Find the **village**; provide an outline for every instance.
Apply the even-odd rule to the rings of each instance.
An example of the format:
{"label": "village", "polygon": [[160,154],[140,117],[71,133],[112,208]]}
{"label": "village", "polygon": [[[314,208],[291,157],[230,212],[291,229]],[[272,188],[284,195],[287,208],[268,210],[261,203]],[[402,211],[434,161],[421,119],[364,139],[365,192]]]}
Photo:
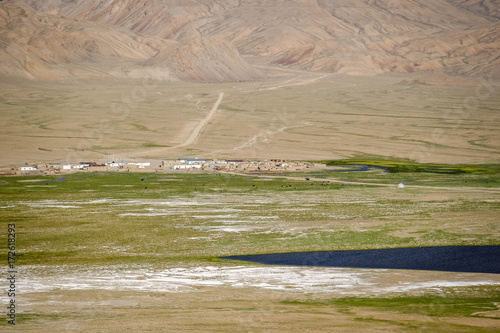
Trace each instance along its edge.
{"label": "village", "polygon": [[133,162],[119,161],[98,162],[92,161],[84,161],[73,163],[47,162],[33,162],[22,165],[4,166],[0,168],[0,175],[55,175],[79,172],[146,172],[169,173],[189,173],[234,172],[249,173],[306,171],[325,167],[326,165],[301,161],[288,161],[283,159],[255,160],[232,159],[218,160],[211,160],[200,158],[180,158],[176,160],[162,160]]}

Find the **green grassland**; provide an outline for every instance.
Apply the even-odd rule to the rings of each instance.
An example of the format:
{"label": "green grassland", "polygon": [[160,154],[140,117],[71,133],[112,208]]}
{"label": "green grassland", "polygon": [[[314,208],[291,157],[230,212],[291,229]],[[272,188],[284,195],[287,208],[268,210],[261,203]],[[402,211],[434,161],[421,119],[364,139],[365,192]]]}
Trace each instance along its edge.
{"label": "green grassland", "polygon": [[[385,188],[329,182],[331,175],[325,174],[325,182],[309,182],[303,177],[291,178],[261,178],[255,175],[243,176],[224,174],[195,174],[80,173],[63,176],[44,176],[30,177],[31,182],[23,182],[24,177],[3,177],[0,192],[2,203],[2,221],[17,223],[20,247],[24,249],[23,264],[62,264],[98,261],[103,262],[185,260],[201,261],[223,255],[293,251],[378,248],[416,246],[482,244],[499,244],[497,235],[489,232],[498,228],[490,222],[459,232],[452,225],[442,224],[435,216],[471,212],[493,212],[499,209],[498,202],[489,198],[498,194],[490,193],[466,197],[460,191],[450,190],[447,199],[413,200],[413,196],[440,190],[421,189],[417,186],[400,191],[394,188]],[[341,177],[351,181],[362,181],[368,178],[377,182],[396,183],[412,177],[412,184],[457,187],[495,186],[499,182],[498,174],[491,172],[454,174],[452,179],[440,173],[402,173],[393,174],[380,171],[342,173]],[[95,251],[102,246],[127,247],[128,251],[118,253]],[[238,226],[237,232],[218,232],[227,225]],[[178,209],[183,202],[189,202],[188,209]],[[162,206],[164,202],[172,202],[172,208]],[[407,232],[409,223],[414,230]],[[223,221],[236,218],[237,222]],[[396,234],[406,232],[404,237]]]}
{"label": "green grassland", "polygon": [[482,287],[480,291],[475,288],[465,288],[471,296],[466,298],[458,294],[452,289],[444,288],[444,295],[437,296],[430,293],[425,296],[399,295],[394,297],[377,298],[377,297],[366,298],[352,297],[323,300],[318,300],[310,299],[303,301],[283,301],[284,304],[293,304],[307,306],[330,306],[335,305],[340,307],[347,311],[352,307],[373,308],[381,308],[387,311],[406,314],[421,315],[432,317],[488,317],[489,313],[498,310],[494,303],[500,299],[500,292],[497,288],[487,287]]}
{"label": "green grassland", "polygon": [[[185,174],[133,173],[77,173],[60,176],[29,176],[1,177],[0,182],[0,205],[1,219],[5,231],[9,223],[16,223],[16,248],[23,255],[16,263],[21,266],[78,267],[125,264],[178,267],[198,265],[235,266],[244,263],[219,260],[219,256],[282,252],[387,248],[417,246],[465,245],[500,245],[500,228],[498,221],[500,208],[499,191],[500,173],[497,165],[418,165],[405,161],[372,161],[360,159],[329,163],[333,165],[362,164],[396,169],[389,172],[376,168],[363,172],[341,172],[288,173],[280,175]],[[381,313],[416,314],[425,318],[448,317],[495,318],[476,314],[495,310],[500,299],[496,287],[484,286],[474,290],[462,287],[438,296],[429,291],[421,295],[391,295],[368,298],[338,298],[315,300],[314,296],[290,296],[285,302],[270,300],[274,307],[284,306],[289,312],[299,311],[314,312],[330,307],[346,314],[352,313],[352,319],[376,325],[378,319],[356,314],[353,309],[375,309]],[[434,323],[427,330],[443,328],[473,331],[474,326]],[[404,331],[418,331],[418,322],[393,322]],[[37,319],[36,313],[23,314],[27,322]],[[398,182],[409,184],[403,189],[397,189]],[[6,242],[2,242],[1,251],[6,254]],[[379,186],[375,184],[390,184],[394,186]]]}

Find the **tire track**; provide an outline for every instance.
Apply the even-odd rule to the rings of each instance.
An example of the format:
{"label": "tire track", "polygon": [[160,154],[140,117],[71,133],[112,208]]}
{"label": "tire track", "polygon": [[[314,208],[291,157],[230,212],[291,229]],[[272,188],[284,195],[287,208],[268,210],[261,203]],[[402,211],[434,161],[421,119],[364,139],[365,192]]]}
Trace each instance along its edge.
{"label": "tire track", "polygon": [[132,155],[137,156],[163,151],[171,150],[188,146],[192,144],[199,136],[204,127],[208,124],[213,117],[217,111],[219,106],[222,101],[224,96],[224,92],[220,92],[217,100],[213,106],[209,113],[198,125],[184,143],[171,147],[162,148],[141,152]]}
{"label": "tire track", "polygon": [[224,96],[224,92],[221,92],[216,102],[213,106],[210,112],[205,119],[200,122],[191,135],[183,144],[170,148],[178,148],[187,146],[193,143],[198,137],[201,131],[212,118],[215,114],[216,113],[219,106],[222,101]]}

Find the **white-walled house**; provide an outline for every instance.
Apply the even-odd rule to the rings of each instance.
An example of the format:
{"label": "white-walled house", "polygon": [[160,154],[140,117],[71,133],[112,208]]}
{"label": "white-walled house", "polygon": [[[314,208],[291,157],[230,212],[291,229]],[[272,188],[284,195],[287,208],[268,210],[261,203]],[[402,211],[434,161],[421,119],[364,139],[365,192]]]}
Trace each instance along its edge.
{"label": "white-walled house", "polygon": [[75,169],[84,169],[90,165],[83,164],[79,164],[77,165],[73,165],[72,168]]}
{"label": "white-walled house", "polygon": [[118,167],[124,165],[124,163],[112,162],[108,162],[104,164],[107,166],[112,167]]}
{"label": "white-walled house", "polygon": [[152,164],[149,162],[138,162],[140,163],[130,162],[132,163],[128,163],[128,165],[132,165],[137,166],[140,168],[142,167],[143,168],[147,166],[149,166]]}
{"label": "white-walled house", "polygon": [[193,159],[185,158],[180,158],[179,161],[182,164],[187,164],[191,165],[199,163],[205,163],[205,159],[201,159],[197,158]]}
{"label": "white-walled house", "polygon": [[20,170],[21,171],[29,171],[38,170],[38,168],[33,166],[23,166],[25,167],[21,167]]}
{"label": "white-walled house", "polygon": [[173,165],[171,168],[175,170],[188,169],[201,169],[202,167],[202,165],[194,165],[186,164],[183,164],[179,165]]}

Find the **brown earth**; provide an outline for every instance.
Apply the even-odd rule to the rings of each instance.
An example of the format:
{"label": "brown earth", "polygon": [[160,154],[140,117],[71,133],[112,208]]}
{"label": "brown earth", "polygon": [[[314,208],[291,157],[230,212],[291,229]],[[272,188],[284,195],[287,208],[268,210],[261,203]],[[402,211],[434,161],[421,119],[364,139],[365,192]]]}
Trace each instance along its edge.
{"label": "brown earth", "polygon": [[[276,77],[261,82],[205,84],[146,80],[81,80],[76,84],[54,83],[40,85],[33,81],[20,80],[0,83],[0,113],[2,117],[0,136],[2,144],[1,165],[38,161],[57,161],[76,162],[88,160],[106,160],[112,157],[126,159],[176,159],[180,157],[229,158],[272,158],[321,160],[371,155],[406,158],[420,162],[451,163],[499,163],[500,155],[498,112],[500,85],[490,78],[449,81],[444,82],[435,76],[410,75],[369,77],[340,76],[266,67],[266,75]],[[215,111],[211,111],[222,91],[225,95]]]}
{"label": "brown earth", "polygon": [[22,6],[10,1],[0,3],[0,75],[11,78],[18,77],[43,81],[57,81],[75,78],[150,78],[170,80],[211,81],[245,81],[263,78],[262,74],[239,56],[238,50],[222,37],[206,37],[180,41],[165,39],[152,35],[143,35],[116,25],[105,24],[59,16],[52,11],[36,11],[28,6]]}
{"label": "brown earth", "polygon": [[[446,331],[459,328],[468,332],[483,330],[494,330],[498,328],[498,310],[479,314],[475,317],[436,317],[367,307],[325,305],[319,304],[304,305],[292,303],[297,301],[329,299],[337,297],[331,294],[304,295],[270,290],[261,290],[256,288],[200,287],[197,292],[172,293],[138,292],[95,290],[84,290],[45,292],[24,295],[20,302],[25,313],[37,313],[16,324],[25,332],[52,332],[54,327],[70,332],[120,332],[134,330],[145,332],[155,331],[170,332],[194,331],[201,332],[383,332],[417,332],[423,329],[430,331]],[[426,272],[419,272],[412,274],[418,279],[427,275],[440,275]],[[398,283],[398,277],[392,279],[386,274],[384,283]]]}
{"label": "brown earth", "polygon": [[170,80],[219,81],[249,81],[262,78],[262,74],[239,55],[250,55],[266,59],[264,63],[324,72],[354,75],[371,75],[393,72],[401,73],[432,72],[449,75],[498,75],[500,56],[498,1],[462,1],[442,0],[429,2],[404,0],[386,3],[382,1],[343,0],[334,2],[318,0],[269,1],[255,0],[249,1],[225,0],[185,1],[171,0],[62,1],[17,0],[1,2],[0,7],[0,57],[1,61],[0,74],[42,80],[58,80],[73,77],[156,77]]}

